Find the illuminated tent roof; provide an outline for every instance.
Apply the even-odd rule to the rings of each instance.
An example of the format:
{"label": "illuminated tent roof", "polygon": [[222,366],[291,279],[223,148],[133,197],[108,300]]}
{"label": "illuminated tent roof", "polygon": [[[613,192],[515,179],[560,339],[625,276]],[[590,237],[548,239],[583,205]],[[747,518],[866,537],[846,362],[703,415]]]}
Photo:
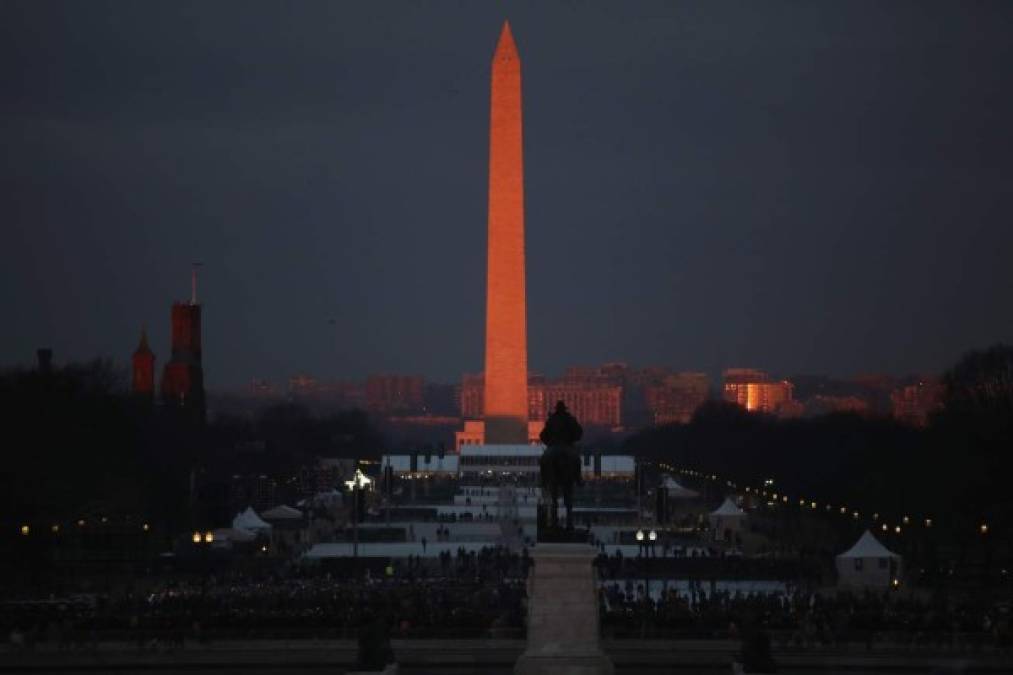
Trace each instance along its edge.
{"label": "illuminated tent roof", "polygon": [[890,551],[873,536],[867,529],[851,549],[837,556],[839,558],[900,558],[900,556]]}
{"label": "illuminated tent roof", "polygon": [[699,493],[680,485],[673,479],[669,476],[666,475],[661,486],[668,491],[668,496],[671,498],[684,498],[688,499],[698,497]]}
{"label": "illuminated tent roof", "polygon": [[726,497],[725,501],[710,515],[727,517],[730,516],[739,516],[743,517],[747,514],[735,504],[730,497]]}
{"label": "illuminated tent roof", "polygon": [[246,509],[246,510],[239,514],[233,519],[232,526],[235,529],[242,529],[256,532],[270,530],[271,525],[258,516],[251,506]]}
{"label": "illuminated tent roof", "polygon": [[270,520],[301,519],[303,515],[302,511],[286,505],[282,504],[266,511],[261,514],[263,518]]}

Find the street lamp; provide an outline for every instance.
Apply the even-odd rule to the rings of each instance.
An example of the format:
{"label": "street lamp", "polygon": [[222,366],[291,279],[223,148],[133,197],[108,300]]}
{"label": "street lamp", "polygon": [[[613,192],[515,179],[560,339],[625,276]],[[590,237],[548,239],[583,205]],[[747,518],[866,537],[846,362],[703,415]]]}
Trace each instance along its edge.
{"label": "street lamp", "polygon": [[195,531],[192,536],[192,540],[194,544],[200,544],[201,542],[201,533]]}
{"label": "street lamp", "polygon": [[363,474],[360,469],[356,468],[353,478],[345,482],[345,486],[352,491],[353,501],[353,558],[358,558],[358,520],[361,515],[359,512],[359,505],[358,494],[361,489],[371,483],[370,479]]}
{"label": "street lamp", "polygon": [[20,531],[20,532],[22,536],[28,536],[30,533],[30,529],[29,525],[26,524],[21,526]]}

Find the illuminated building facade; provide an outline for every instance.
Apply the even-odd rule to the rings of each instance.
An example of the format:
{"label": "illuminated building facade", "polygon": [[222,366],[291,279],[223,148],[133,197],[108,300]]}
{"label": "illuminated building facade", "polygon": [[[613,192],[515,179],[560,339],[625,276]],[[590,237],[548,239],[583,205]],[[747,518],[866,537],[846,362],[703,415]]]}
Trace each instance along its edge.
{"label": "illuminated building facade", "polygon": [[793,386],[788,380],[773,381],[765,371],[750,369],[726,369],[724,373],[723,398],[727,401],[738,404],[748,411],[785,416],[796,416],[801,412],[801,408],[793,399]]}
{"label": "illuminated building facade", "polygon": [[585,426],[598,426],[612,428],[620,427],[622,423],[622,409],[623,387],[605,384],[572,383],[563,381],[544,385],[544,393],[541,398],[543,405],[538,420],[545,420],[554,408],[557,401],[563,401],[571,413]]}
{"label": "illuminated building facade", "polygon": [[[531,375],[528,380],[527,391],[527,420],[538,423],[539,431],[541,424],[553,410],[557,401],[562,400],[582,425],[614,428],[622,425],[623,387],[608,380],[599,378],[578,378],[572,376],[551,380],[539,375]],[[461,403],[460,414],[466,420],[481,420],[484,416],[484,378],[482,374],[469,374],[462,378],[460,399]]]}

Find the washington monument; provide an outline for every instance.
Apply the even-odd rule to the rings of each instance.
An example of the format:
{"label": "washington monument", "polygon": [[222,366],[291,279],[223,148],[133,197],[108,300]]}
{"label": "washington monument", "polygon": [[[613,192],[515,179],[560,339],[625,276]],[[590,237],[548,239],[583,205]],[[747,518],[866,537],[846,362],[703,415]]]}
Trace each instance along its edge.
{"label": "washington monument", "polygon": [[485,444],[526,444],[528,440],[527,364],[522,113],[520,61],[509,23],[505,21],[493,58],[491,88],[486,329],[484,398]]}

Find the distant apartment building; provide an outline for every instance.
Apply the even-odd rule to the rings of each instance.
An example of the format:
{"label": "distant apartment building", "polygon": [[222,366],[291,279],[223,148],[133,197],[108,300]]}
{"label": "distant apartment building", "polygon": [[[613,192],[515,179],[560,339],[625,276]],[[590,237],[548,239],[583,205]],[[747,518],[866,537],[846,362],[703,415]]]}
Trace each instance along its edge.
{"label": "distant apartment building", "polygon": [[914,382],[894,389],[891,395],[892,410],[894,418],[912,426],[923,427],[927,425],[931,415],[942,407],[944,390],[942,382],[938,378],[926,377]]}
{"label": "distant apartment building", "polygon": [[653,424],[689,423],[698,408],[709,398],[710,379],[705,373],[691,372],[683,372],[664,376],[660,382],[644,385],[643,390],[645,405]]}
{"label": "distant apartment building", "polygon": [[[533,421],[543,421],[552,412],[557,401],[562,401],[584,426],[620,427],[622,422],[623,387],[596,373],[569,369],[562,379],[552,380],[536,374],[528,375],[528,420]],[[482,374],[466,374],[462,379],[460,390],[460,413],[462,418],[474,420],[481,419],[484,413],[484,378]]]}
{"label": "distant apartment building", "polygon": [[[484,376],[481,372],[477,374],[464,374],[459,390],[459,414],[464,419],[478,420],[484,417]],[[544,419],[546,406],[544,385],[546,380],[543,376],[535,374],[529,374],[528,383],[528,417],[532,420]]]}
{"label": "distant apartment building", "polygon": [[723,397],[725,401],[738,404],[750,412],[759,412],[786,417],[796,416],[801,413],[801,406],[793,400],[793,386],[788,380],[774,381],[765,371],[753,369],[734,368],[725,370],[723,374]]}
{"label": "distant apartment building", "polygon": [[555,407],[557,401],[563,401],[571,413],[585,426],[598,426],[612,428],[620,427],[622,423],[621,407],[622,403],[622,387],[608,384],[590,384],[566,382],[553,382],[544,384],[544,406],[539,417],[532,419],[546,419]]}
{"label": "distant apartment building", "polygon": [[366,407],[369,412],[380,414],[417,414],[422,412],[424,408],[424,379],[420,376],[388,375],[372,375],[367,378],[365,386]]}
{"label": "distant apartment building", "polygon": [[365,389],[361,383],[346,381],[321,381],[309,375],[299,374],[289,378],[288,385],[288,396],[292,399],[305,403],[330,407],[351,409],[352,408],[362,409],[366,407]]}

